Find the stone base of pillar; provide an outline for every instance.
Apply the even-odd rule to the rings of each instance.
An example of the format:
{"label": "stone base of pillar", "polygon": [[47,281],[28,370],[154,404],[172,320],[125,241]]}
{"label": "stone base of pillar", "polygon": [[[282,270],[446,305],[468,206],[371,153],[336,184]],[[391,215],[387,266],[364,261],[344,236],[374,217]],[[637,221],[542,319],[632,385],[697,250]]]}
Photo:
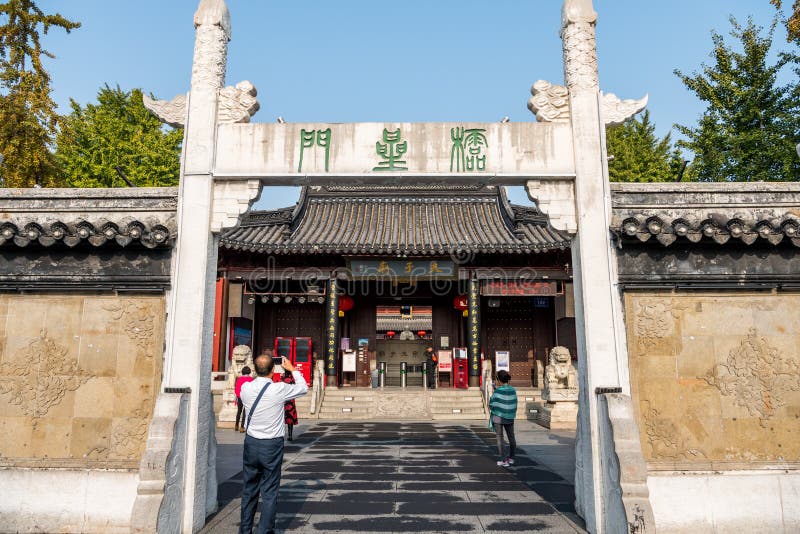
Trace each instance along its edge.
{"label": "stone base of pillar", "polygon": [[480,385],[480,377],[478,376],[469,376],[469,378],[468,383],[469,387],[479,387]]}
{"label": "stone base of pillar", "polygon": [[337,377],[335,376],[326,376],[326,387],[331,387],[335,388],[338,387]]}
{"label": "stone base of pillar", "polygon": [[533,414],[532,420],[543,427],[552,429],[575,430],[577,427],[578,401],[562,401],[560,402],[538,402],[530,403],[537,412]]}
{"label": "stone base of pillar", "polygon": [[222,395],[222,406],[217,417],[217,428],[234,428],[237,411],[237,400],[234,391],[225,389]]}

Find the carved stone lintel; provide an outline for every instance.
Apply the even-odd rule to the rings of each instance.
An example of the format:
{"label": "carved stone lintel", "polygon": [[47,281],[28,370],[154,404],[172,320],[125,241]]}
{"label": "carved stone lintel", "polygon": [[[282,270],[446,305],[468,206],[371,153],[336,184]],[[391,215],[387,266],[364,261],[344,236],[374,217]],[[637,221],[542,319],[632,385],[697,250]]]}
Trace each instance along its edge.
{"label": "carved stone lintel", "polygon": [[607,93],[602,96],[601,103],[601,112],[603,120],[606,125],[616,125],[621,124],[645,108],[648,101],[648,96],[646,95],[641,99],[637,100],[633,99],[620,100],[614,93]]}
{"label": "carved stone lintel", "polygon": [[570,118],[569,99],[569,95],[567,90],[564,86],[554,85],[545,80],[539,80],[533,84],[531,91],[532,97],[528,102],[528,107],[535,115],[538,122],[569,122]]}
{"label": "carved stone lintel", "polygon": [[240,218],[260,196],[261,190],[260,180],[242,180],[240,181],[214,181],[214,194],[212,210],[211,231],[217,233],[225,229],[234,227],[239,224]]}
{"label": "carved stone lintel", "polygon": [[547,214],[550,224],[556,229],[574,235],[577,231],[577,225],[575,207],[574,180],[531,180],[526,183],[526,190],[529,197],[537,206],[541,212]]}

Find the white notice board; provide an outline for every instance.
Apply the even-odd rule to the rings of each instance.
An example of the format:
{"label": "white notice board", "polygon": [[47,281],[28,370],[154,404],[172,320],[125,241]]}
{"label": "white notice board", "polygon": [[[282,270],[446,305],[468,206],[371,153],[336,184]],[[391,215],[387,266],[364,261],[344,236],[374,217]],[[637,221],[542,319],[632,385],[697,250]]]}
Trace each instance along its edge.
{"label": "white notice board", "polygon": [[510,371],[510,355],[509,351],[496,351],[495,353],[496,371],[502,371],[500,370]]}
{"label": "white notice board", "polygon": [[452,352],[449,350],[440,350],[437,352],[438,360],[438,368],[439,372],[452,372]]}
{"label": "white notice board", "polygon": [[343,352],[342,359],[342,372],[356,373],[356,352],[349,350]]}

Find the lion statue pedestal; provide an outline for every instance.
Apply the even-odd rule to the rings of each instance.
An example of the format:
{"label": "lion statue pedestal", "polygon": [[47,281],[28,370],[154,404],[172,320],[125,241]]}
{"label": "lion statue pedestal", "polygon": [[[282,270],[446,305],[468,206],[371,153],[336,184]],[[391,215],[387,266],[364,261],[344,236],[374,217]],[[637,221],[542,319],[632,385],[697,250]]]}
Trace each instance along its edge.
{"label": "lion statue pedestal", "polygon": [[233,348],[232,361],[228,371],[228,383],[222,395],[222,407],[218,415],[218,419],[217,423],[219,428],[234,428],[237,411],[237,399],[235,393],[235,381],[241,374],[242,367],[249,366],[253,374],[252,350],[246,345],[239,345]]}
{"label": "lion statue pedestal", "polygon": [[535,422],[547,428],[556,429],[576,429],[577,421],[579,391],[577,369],[572,365],[570,351],[564,346],[558,346],[551,349],[549,362],[544,371],[544,380],[541,403],[536,403],[537,412]]}

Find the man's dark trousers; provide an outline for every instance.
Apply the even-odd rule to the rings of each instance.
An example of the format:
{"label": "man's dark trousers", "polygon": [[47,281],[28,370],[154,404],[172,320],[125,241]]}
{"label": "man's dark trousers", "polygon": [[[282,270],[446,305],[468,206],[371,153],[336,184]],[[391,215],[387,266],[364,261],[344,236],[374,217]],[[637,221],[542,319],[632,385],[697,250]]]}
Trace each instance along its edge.
{"label": "man's dark trousers", "polygon": [[284,444],[284,438],[258,439],[246,434],[244,443],[243,462],[243,479],[244,483],[241,510],[240,534],[250,534],[252,529],[258,500],[260,494],[262,503],[260,519],[257,532],[261,534],[270,534],[274,532],[277,509],[277,500],[280,483]]}

